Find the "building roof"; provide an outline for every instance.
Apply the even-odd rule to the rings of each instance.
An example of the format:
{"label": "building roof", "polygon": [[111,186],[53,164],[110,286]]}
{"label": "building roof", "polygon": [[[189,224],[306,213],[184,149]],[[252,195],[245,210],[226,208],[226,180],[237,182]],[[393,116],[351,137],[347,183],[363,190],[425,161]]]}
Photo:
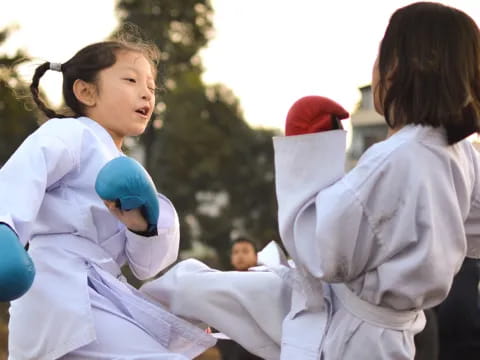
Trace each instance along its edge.
{"label": "building roof", "polygon": [[384,117],[380,115],[374,110],[369,109],[367,110],[363,109],[359,109],[359,110],[352,114],[351,119],[352,126],[365,126],[372,125],[385,124]]}

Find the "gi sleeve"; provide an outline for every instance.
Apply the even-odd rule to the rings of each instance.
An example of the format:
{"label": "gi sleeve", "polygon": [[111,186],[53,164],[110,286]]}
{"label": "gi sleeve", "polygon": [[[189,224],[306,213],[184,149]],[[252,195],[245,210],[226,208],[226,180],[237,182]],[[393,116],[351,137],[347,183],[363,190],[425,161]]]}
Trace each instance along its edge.
{"label": "gi sleeve", "polygon": [[466,256],[471,258],[480,259],[480,200],[477,195],[472,202],[472,203],[469,215],[465,223],[465,228],[467,239],[467,254]]}
{"label": "gi sleeve", "polygon": [[474,184],[472,194],[472,201],[469,214],[465,222],[465,231],[467,239],[467,257],[478,259],[480,258],[480,171],[479,167],[480,163],[480,155],[476,150],[472,149],[471,150],[472,177],[474,180]]}
{"label": "gi sleeve", "polygon": [[345,162],[345,131],[330,131],[316,134],[274,138],[276,183],[279,217],[280,234],[287,249],[297,265],[304,268],[315,277],[331,282],[346,281],[354,278],[364,270],[374,243],[375,236],[369,223],[368,218],[361,203],[348,185],[343,179]]}
{"label": "gi sleeve", "polygon": [[159,204],[160,208],[157,229],[159,233],[155,236],[144,237],[126,229],[126,254],[130,268],[134,274],[138,279],[143,280],[153,277],[160,271],[175,262],[178,256],[179,248],[179,222],[177,214],[171,202],[164,196],[159,194]]}
{"label": "gi sleeve", "polygon": [[3,166],[0,170],[0,222],[4,222],[17,232],[21,241],[25,245],[28,241],[31,225],[36,217],[43,200],[45,192],[59,181],[68,173],[78,167],[79,160],[75,158],[69,146],[59,137],[46,134],[38,130],[28,137]]}

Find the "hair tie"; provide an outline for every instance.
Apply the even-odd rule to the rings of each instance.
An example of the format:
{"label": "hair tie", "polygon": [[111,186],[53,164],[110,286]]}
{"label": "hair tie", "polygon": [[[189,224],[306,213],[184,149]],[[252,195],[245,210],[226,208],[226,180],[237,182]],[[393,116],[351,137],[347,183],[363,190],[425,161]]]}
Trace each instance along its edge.
{"label": "hair tie", "polygon": [[62,72],[62,64],[60,63],[56,63],[50,62],[49,69],[55,71]]}

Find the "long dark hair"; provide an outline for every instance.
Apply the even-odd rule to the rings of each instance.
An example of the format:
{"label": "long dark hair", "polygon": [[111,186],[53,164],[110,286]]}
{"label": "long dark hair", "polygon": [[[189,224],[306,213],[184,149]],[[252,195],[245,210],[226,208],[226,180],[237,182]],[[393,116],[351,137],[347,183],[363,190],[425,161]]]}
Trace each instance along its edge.
{"label": "long dark hair", "polygon": [[478,131],[480,118],[480,32],[474,21],[465,13],[456,9],[436,3],[420,2],[399,9],[392,15],[380,47],[378,63],[379,69],[379,79],[378,90],[383,106],[383,111],[388,125],[392,128],[411,123],[445,128],[448,143],[453,144]]}
{"label": "long dark hair", "polygon": [[[116,60],[116,56],[119,51],[132,51],[142,53],[151,63],[154,73],[156,73],[156,65],[159,59],[159,51],[154,45],[145,43],[131,43],[124,41],[107,41],[97,43],[87,46],[79,51],[69,60],[62,65],[60,69],[63,75],[63,95],[65,103],[71,110],[74,116],[85,116],[83,103],[78,101],[73,91],[73,84],[78,79],[91,83],[95,83],[99,72],[115,64]],[[51,62],[46,62],[36,68],[30,88],[33,99],[41,111],[49,118],[63,118],[70,115],[60,114],[47,107],[40,97],[38,88],[40,79],[51,66]]]}

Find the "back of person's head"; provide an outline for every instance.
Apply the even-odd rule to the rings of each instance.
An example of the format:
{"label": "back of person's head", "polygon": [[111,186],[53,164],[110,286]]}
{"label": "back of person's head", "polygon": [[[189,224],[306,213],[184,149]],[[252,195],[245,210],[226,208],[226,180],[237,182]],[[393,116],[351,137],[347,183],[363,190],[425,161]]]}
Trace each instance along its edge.
{"label": "back of person's head", "polygon": [[255,243],[250,239],[246,237],[239,237],[232,242],[231,255],[231,263],[235,270],[241,271],[245,271],[252,267],[257,265],[257,248]]}
{"label": "back of person's head", "polygon": [[474,21],[462,11],[436,3],[418,2],[399,9],[392,15],[381,44],[377,61],[379,80],[374,92],[377,92],[381,109],[389,126],[394,129],[410,123],[445,128],[448,143],[453,144],[478,131],[480,118],[480,32]]}
{"label": "back of person's head", "polygon": [[156,74],[156,64],[159,59],[159,52],[155,45],[140,41],[115,40],[96,43],[85,47],[79,51],[69,60],[62,64],[57,64],[46,62],[36,68],[30,88],[33,99],[41,111],[49,118],[63,118],[69,115],[60,114],[47,107],[40,97],[38,88],[40,78],[49,70],[53,70],[60,71],[63,75],[63,95],[65,103],[72,112],[74,117],[85,116],[85,107],[77,98],[74,93],[74,84],[76,80],[82,80],[88,83],[96,84],[99,72],[112,66],[116,63],[118,53],[123,51],[141,53],[151,64],[153,73]]}

